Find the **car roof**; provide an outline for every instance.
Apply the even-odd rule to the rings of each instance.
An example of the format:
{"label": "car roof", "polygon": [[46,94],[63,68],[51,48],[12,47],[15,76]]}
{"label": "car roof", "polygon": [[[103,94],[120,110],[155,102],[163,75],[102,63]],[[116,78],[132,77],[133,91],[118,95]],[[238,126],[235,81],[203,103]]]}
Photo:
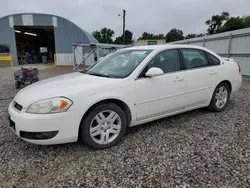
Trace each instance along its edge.
{"label": "car roof", "polygon": [[207,50],[207,49],[200,46],[193,45],[179,44],[163,44],[159,45],[153,45],[141,46],[137,46],[126,48],[127,49],[142,50],[154,50],[158,51],[167,49],[182,48],[189,48],[198,49]]}

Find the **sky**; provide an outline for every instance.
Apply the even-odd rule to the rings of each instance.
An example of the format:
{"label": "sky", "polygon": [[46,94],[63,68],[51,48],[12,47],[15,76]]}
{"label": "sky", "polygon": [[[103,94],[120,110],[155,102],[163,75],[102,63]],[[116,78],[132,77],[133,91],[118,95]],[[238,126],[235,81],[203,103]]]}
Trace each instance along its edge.
{"label": "sky", "polygon": [[185,35],[191,33],[205,33],[207,26],[205,25],[205,21],[211,18],[212,15],[219,14],[223,11],[228,11],[231,16],[241,16],[250,15],[250,0],[0,0],[0,17],[16,13],[45,13],[54,14],[68,19],[72,21],[82,28],[90,33],[95,30],[99,30],[104,27],[110,28],[115,31],[115,36],[120,36],[122,33],[122,17],[118,17],[118,14],[122,14],[122,10],[126,9],[126,28],[134,33],[133,38],[138,39],[144,31],[156,34],[166,34],[173,28],[181,29]]}

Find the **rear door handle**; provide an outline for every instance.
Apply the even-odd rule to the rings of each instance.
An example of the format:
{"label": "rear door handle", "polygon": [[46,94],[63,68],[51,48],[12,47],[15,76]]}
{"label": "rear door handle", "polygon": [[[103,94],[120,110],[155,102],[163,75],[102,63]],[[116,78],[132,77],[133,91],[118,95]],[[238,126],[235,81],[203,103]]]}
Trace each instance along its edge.
{"label": "rear door handle", "polygon": [[208,74],[213,75],[218,74],[216,72],[212,71]]}
{"label": "rear door handle", "polygon": [[175,77],[174,82],[184,81],[183,80],[185,79],[182,77]]}

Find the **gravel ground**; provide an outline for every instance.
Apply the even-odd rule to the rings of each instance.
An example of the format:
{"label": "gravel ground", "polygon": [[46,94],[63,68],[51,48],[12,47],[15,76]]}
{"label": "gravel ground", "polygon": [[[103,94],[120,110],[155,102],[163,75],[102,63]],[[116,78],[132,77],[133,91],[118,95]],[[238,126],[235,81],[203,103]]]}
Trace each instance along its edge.
{"label": "gravel ground", "polygon": [[[221,113],[210,113],[203,109],[193,111],[129,129],[127,134],[119,145],[102,151],[94,151],[77,143],[53,146],[38,146],[27,143],[16,137],[8,126],[7,117],[7,107],[11,100],[0,100],[0,187],[7,187],[129,187],[178,187],[182,188],[195,187],[221,187],[225,188],[242,187],[250,187],[250,81],[244,81],[241,90],[232,97],[227,109]],[[0,98],[12,97],[16,92],[13,82],[13,70],[9,68],[0,68]],[[71,69],[57,68],[50,68],[39,71],[42,78],[72,71]]]}

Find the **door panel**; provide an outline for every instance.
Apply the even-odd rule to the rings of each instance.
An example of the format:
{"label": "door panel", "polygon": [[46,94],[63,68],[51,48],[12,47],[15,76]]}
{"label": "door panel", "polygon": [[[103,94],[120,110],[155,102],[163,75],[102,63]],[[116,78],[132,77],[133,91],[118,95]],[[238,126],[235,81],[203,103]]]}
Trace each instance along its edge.
{"label": "door panel", "polygon": [[156,116],[162,115],[181,110],[185,107],[185,71],[176,72],[162,75],[163,76],[158,76],[151,78],[144,78],[136,80],[136,84],[137,116],[137,121],[150,118]]}
{"label": "door panel", "polygon": [[207,67],[203,68],[187,70],[186,73],[186,108],[189,108],[197,106],[206,104],[211,96],[212,96],[213,90],[213,83],[210,77],[215,76],[214,74],[210,75],[209,71],[210,72],[212,72],[212,67]]}
{"label": "door panel", "polygon": [[136,80],[136,91],[137,119],[138,121],[156,116],[158,116],[184,109],[185,103],[185,71],[181,69],[181,65],[180,60],[179,53],[177,49],[172,49],[170,50],[162,51],[154,57],[152,61],[148,63],[147,67],[141,73],[146,73],[150,68],[155,67],[160,68],[164,73],[163,75],[152,77],[151,78],[141,75],[142,77]]}
{"label": "door panel", "polygon": [[214,89],[215,80],[217,77],[217,73],[215,67],[210,64],[204,51],[196,49],[183,49],[181,50],[183,57],[187,69],[186,72],[186,108],[192,108],[197,106],[201,106],[209,103]]}

